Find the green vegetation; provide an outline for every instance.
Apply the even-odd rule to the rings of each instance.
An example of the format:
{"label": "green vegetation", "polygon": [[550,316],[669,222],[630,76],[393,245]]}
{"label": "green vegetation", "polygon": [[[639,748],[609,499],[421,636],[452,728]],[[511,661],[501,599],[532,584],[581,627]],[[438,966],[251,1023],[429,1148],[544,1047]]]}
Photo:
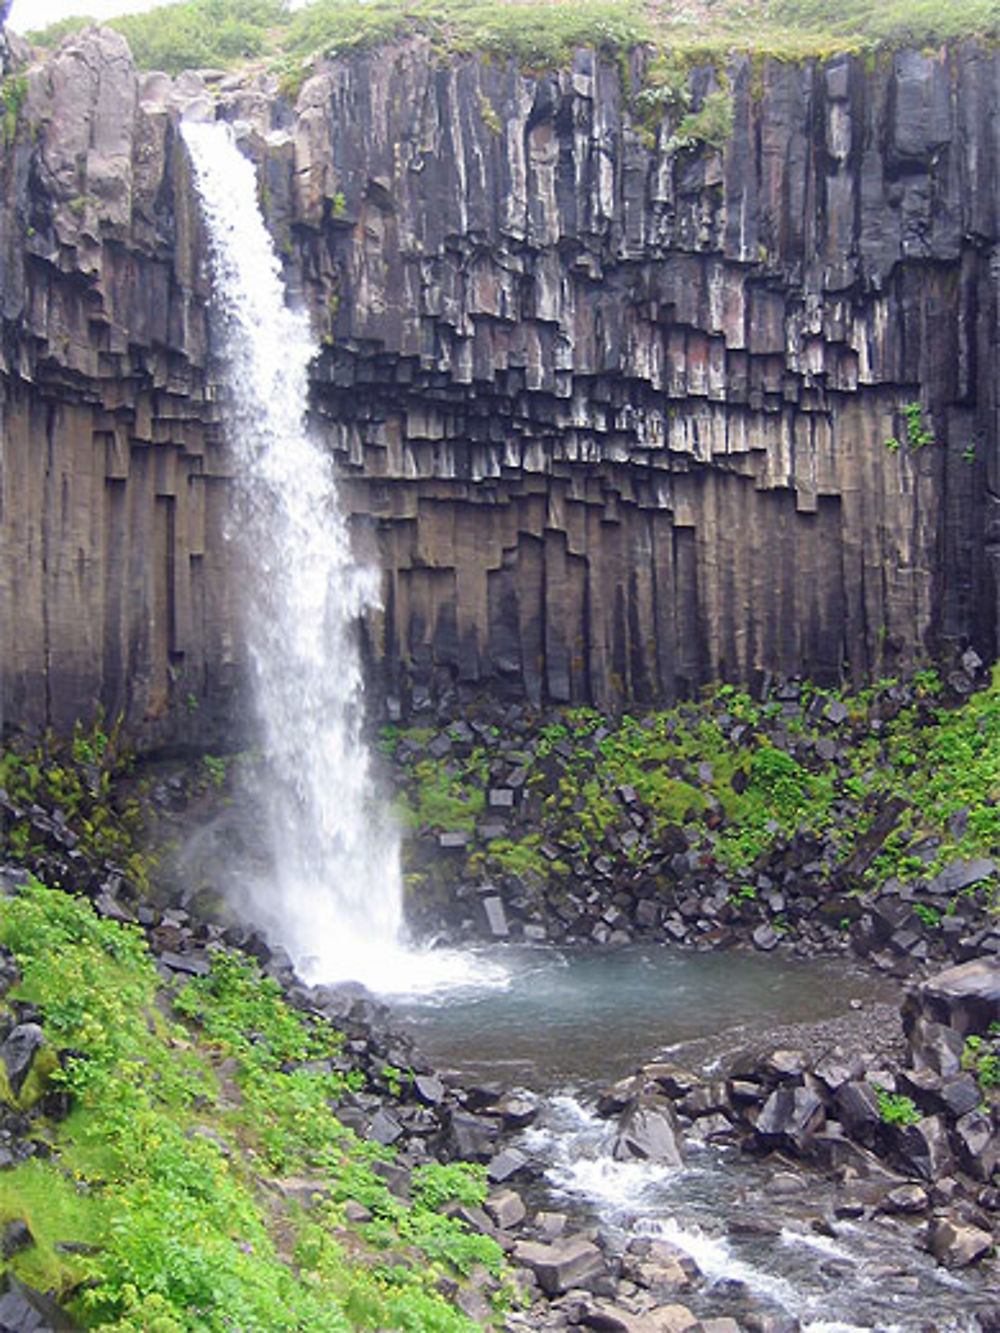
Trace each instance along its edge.
{"label": "green vegetation", "polygon": [[19,75],[12,75],[0,82],[0,142],[6,148],[12,146],[16,137],[20,114],[28,89],[26,77]]}
{"label": "green vegetation", "polygon": [[[393,1196],[377,1168],[392,1152],[359,1139],[336,1119],[336,1102],[364,1078],[343,1060],[341,1037],[328,1025],[287,1007],[277,987],[245,960],[219,951],[207,976],[166,994],[139,931],[100,920],[82,900],[34,883],[0,905],[0,941],[16,958],[22,979],[10,996],[40,1009],[49,1055],[21,1092],[20,1105],[35,1104],[37,1155],[4,1174],[0,1221],[26,1220],[35,1242],[6,1264],[22,1281],[53,1292],[85,1326],[132,1333],[243,1328],[339,1333],[384,1327],[416,1333],[469,1333],[476,1326],[442,1297],[479,1264],[499,1276],[504,1268],[500,1248],[445,1213],[452,1202],[481,1202],[485,1183],[480,1167],[430,1164],[414,1172],[411,1203]],[[348,1227],[343,1206],[349,1199],[365,1205],[371,1220]],[[288,1176],[304,1188],[283,1189]]]}
{"label": "green vegetation", "polygon": [[143,821],[138,802],[121,794],[117,783],[131,768],[133,756],[121,739],[118,722],[107,732],[101,719],[89,729],[77,724],[70,740],[58,738],[49,733],[36,743],[22,740],[0,751],[0,785],[7,797],[6,810],[0,810],[0,833],[4,834],[7,858],[32,866],[45,866],[47,851],[53,847],[81,852],[89,861],[109,861],[119,868],[140,892],[148,887],[148,860],[138,847]]}
{"label": "green vegetation", "polygon": [[[434,731],[386,731],[382,748],[402,766],[403,810],[408,828],[470,831],[465,868],[470,878],[504,873],[538,885],[590,873],[601,856],[626,869],[657,876],[666,850],[684,849],[707,871],[717,869],[736,877],[734,892],[739,902],[741,875],[764,866],[794,840],[821,840],[832,869],[849,865],[882,809],[899,811],[890,825],[841,882],[857,891],[875,888],[893,876],[912,882],[926,880],[955,858],[1000,857],[1000,675],[960,706],[944,704],[937,671],[919,670],[905,688],[889,677],[851,697],[803,686],[787,701],[759,702],[727,684],[710,697],[665,711],[610,719],[584,707],[541,717],[523,739],[454,747],[441,759],[429,756]],[[475,840],[489,785],[503,785],[514,767],[521,770],[520,800],[503,836]],[[925,929],[936,931],[957,902],[947,897],[914,909]],[[997,888],[995,877],[964,891],[988,907]],[[835,703],[843,719],[833,726],[825,716]]]}
{"label": "green vegetation", "polygon": [[885,1125],[902,1127],[917,1123],[921,1117],[916,1105],[909,1096],[889,1092],[878,1085],[874,1085],[880,1115]]}
{"label": "green vegetation", "polygon": [[668,141],[668,151],[689,150],[704,144],[719,152],[731,137],[733,126],[733,108],[731,99],[728,93],[720,89],[707,94],[699,110],[686,113]]}
{"label": "green vegetation", "polygon": [[[786,60],[903,45],[923,46],[961,37],[999,35],[1000,20],[994,0],[955,0],[941,5],[925,0],[889,0],[878,6],[847,0],[828,5],[818,0],[766,0],[750,9],[743,0],[717,0],[698,12],[656,7],[633,0],[584,0],[571,6],[554,0],[508,0],[500,5],[471,0],[318,0],[292,12],[282,0],[188,0],[143,14],[125,16],[110,23],[127,36],[141,67],[171,69],[224,65],[262,57],[278,63],[294,86],[301,74],[302,62],[425,34],[440,53],[480,52],[497,59],[515,58],[526,67],[540,69],[565,65],[577,47],[590,46],[615,59],[642,47],[650,57],[649,74],[637,91],[642,115],[667,107],[689,114],[680,85],[661,74],[672,63],[723,63],[732,51],[749,51]],[[720,97],[694,113],[706,118],[674,131],[683,138],[710,143],[723,132],[729,112]],[[29,35],[40,44],[53,46],[89,20],[71,18]]]}
{"label": "green vegetation", "polygon": [[[933,444],[934,438],[925,421],[922,407],[919,401],[913,401],[903,406],[901,413],[904,427],[903,433],[907,446],[914,451]],[[891,452],[897,452],[901,446],[901,441],[896,435],[885,441],[886,448]],[[974,461],[974,446],[971,460],[967,457],[967,453],[962,454],[967,461]]]}
{"label": "green vegetation", "polygon": [[409,782],[397,801],[397,812],[404,826],[414,829],[425,828],[437,830],[471,830],[483,812],[485,804],[486,761],[484,751],[477,747],[465,758],[439,762],[431,759],[417,760],[411,769]]}
{"label": "green vegetation", "polygon": [[1000,1043],[997,1038],[997,1024],[993,1022],[990,1026],[990,1035],[987,1039],[975,1034],[966,1038],[962,1059],[962,1067],[973,1073],[983,1090],[1000,1088]]}

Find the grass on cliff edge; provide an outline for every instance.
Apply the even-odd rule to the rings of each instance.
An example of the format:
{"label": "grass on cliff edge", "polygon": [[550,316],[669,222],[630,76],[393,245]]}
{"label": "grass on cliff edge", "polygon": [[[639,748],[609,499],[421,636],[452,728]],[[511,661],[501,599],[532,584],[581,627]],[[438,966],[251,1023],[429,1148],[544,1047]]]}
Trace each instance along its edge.
{"label": "grass on cliff edge", "polygon": [[[335,55],[396,40],[417,32],[428,35],[442,53],[478,51],[501,58],[512,57],[535,69],[565,65],[576,47],[592,46],[611,56],[644,46],[708,57],[740,49],[789,59],[828,55],[840,50],[872,50],[883,46],[934,45],[957,38],[1000,34],[1000,13],[994,0],[887,0],[876,6],[865,0],[761,0],[677,0],[674,4],[652,0],[585,0],[573,5],[554,0],[509,0],[499,3],[470,0],[318,0],[292,12],[284,0],[190,0],[108,22],[127,37],[140,68],[176,71],[187,68],[227,66],[262,57],[300,61],[319,55]],[[31,41],[50,47],[92,20],[74,17],[29,34]]]}
{"label": "grass on cliff edge", "polygon": [[[35,1242],[4,1265],[33,1287],[53,1292],[85,1326],[131,1333],[237,1329],[342,1333],[356,1329],[396,1329],[414,1333],[468,1333],[477,1326],[446,1301],[438,1287],[459,1284],[475,1265],[502,1272],[500,1248],[438,1211],[449,1199],[478,1203],[486,1192],[480,1167],[427,1165],[414,1171],[411,1204],[393,1197],[374,1168],[392,1152],[361,1140],[339,1123],[331,1106],[362,1076],[340,1066],[341,1034],[285,1005],[277,986],[241,957],[219,952],[208,975],[167,996],[139,931],[99,919],[86,902],[32,881],[15,896],[0,900],[0,943],[14,954],[22,980],[0,1003],[0,1018],[10,1022],[12,999],[38,1006],[47,1044],[17,1102],[33,1112],[38,1154],[2,1176],[0,1228],[16,1218],[27,1222]],[[314,1182],[314,1207],[297,1206],[280,1188],[286,1176]],[[347,1226],[342,1206],[348,1198],[362,1203],[372,1215],[367,1225]],[[13,1100],[6,1084],[0,1100]]]}

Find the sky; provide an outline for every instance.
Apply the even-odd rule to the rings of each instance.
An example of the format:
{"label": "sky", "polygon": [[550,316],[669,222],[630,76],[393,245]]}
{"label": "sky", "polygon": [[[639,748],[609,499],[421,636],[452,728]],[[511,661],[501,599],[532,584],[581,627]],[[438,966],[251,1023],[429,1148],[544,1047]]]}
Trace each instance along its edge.
{"label": "sky", "polygon": [[150,8],[165,0],[14,0],[8,20],[8,26],[19,33],[41,28],[66,17],[84,14],[101,19]]}

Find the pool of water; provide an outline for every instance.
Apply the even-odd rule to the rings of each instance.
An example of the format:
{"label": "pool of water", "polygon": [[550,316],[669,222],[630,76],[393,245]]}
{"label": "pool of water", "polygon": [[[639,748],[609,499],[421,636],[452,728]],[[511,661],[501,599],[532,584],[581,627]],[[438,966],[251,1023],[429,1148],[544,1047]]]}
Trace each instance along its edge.
{"label": "pool of water", "polygon": [[507,974],[503,987],[478,989],[470,986],[398,1003],[395,1008],[426,1057],[438,1066],[458,1069],[465,1077],[498,1079],[543,1093],[565,1086],[583,1090],[610,1082],[677,1044],[759,1029],[780,1023],[820,1020],[849,1010],[852,1001],[864,1003],[893,994],[884,981],[838,960],[805,961],[741,951],[702,954],[656,945],[606,950],[563,951],[552,948],[509,947],[487,955],[494,966],[499,961]]}

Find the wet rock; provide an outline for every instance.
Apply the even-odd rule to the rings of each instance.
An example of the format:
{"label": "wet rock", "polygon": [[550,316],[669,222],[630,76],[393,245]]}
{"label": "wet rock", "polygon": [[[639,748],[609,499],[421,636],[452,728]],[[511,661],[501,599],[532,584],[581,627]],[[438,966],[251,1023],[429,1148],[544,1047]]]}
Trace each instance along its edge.
{"label": "wet rock", "polygon": [[907,1030],[913,1063],[916,1069],[931,1069],[945,1078],[959,1075],[964,1044],[961,1034],[948,1025],[931,1021],[921,1016],[911,1017]]}
{"label": "wet rock", "polygon": [[433,1074],[417,1074],[414,1079],[414,1090],[418,1098],[428,1106],[439,1106],[446,1098],[446,1089],[440,1078]]}
{"label": "wet rock", "polygon": [[831,1093],[836,1093],[838,1089],[848,1082],[862,1079],[864,1075],[864,1061],[858,1054],[850,1055],[839,1047],[834,1047],[823,1055],[816,1064],[813,1072]]}
{"label": "wet rock", "polygon": [[914,1183],[909,1183],[897,1187],[886,1194],[880,1205],[880,1211],[891,1214],[901,1214],[906,1215],[919,1214],[926,1211],[930,1205],[929,1195],[923,1187]]}
{"label": "wet rock", "polygon": [[792,1049],[774,1049],[762,1058],[759,1066],[763,1073],[773,1079],[783,1081],[799,1079],[803,1076],[809,1067],[809,1059],[804,1051]]}
{"label": "wet rock", "polygon": [[793,1316],[785,1313],[771,1312],[764,1313],[754,1311],[747,1314],[744,1318],[744,1327],[747,1333],[799,1333],[801,1326],[798,1320]]}
{"label": "wet rock", "polygon": [[680,1129],[673,1106],[668,1100],[647,1096],[639,1098],[634,1106],[625,1111],[620,1123],[612,1154],[616,1160],[640,1159],[668,1166],[681,1166],[683,1159],[680,1144]]}
{"label": "wet rock", "polygon": [[906,1170],[928,1181],[932,1181],[948,1173],[953,1163],[946,1125],[941,1116],[927,1116],[914,1124],[896,1127],[892,1136],[894,1152]]}
{"label": "wet rock", "polygon": [[755,1126],[755,1133],[764,1146],[783,1144],[801,1152],[825,1123],[825,1108],[819,1096],[812,1090],[802,1087],[781,1086],[774,1091],[765,1103]]}
{"label": "wet rock", "polygon": [[544,1292],[551,1296],[567,1291],[572,1287],[585,1286],[605,1273],[606,1266],[604,1254],[596,1244],[580,1236],[572,1236],[546,1243],[530,1241],[519,1241],[512,1250],[515,1261],[532,1271]]}
{"label": "wet rock", "polygon": [[489,1162],[487,1169],[487,1177],[494,1184],[504,1183],[523,1171],[528,1164],[528,1159],[525,1154],[515,1147],[507,1147]]}
{"label": "wet rock", "polygon": [[843,1085],[838,1089],[835,1099],[836,1113],[846,1132],[860,1143],[869,1148],[873,1147],[882,1122],[878,1098],[872,1085],[868,1082],[852,1081]]}
{"label": "wet rock", "polygon": [[990,1232],[946,1218],[932,1221],[928,1237],[928,1247],[938,1262],[950,1268],[967,1267],[986,1255],[993,1246],[993,1238]]}
{"label": "wet rock", "polygon": [[537,1213],[534,1219],[535,1230],[546,1240],[551,1240],[563,1235],[568,1224],[568,1219],[566,1214],[549,1210],[542,1210]]}
{"label": "wet rock", "polygon": [[451,1115],[450,1124],[450,1142],[456,1156],[470,1160],[485,1162],[489,1160],[493,1155],[500,1132],[499,1122],[493,1119],[455,1110]]}
{"label": "wet rock", "polygon": [[579,1326],[600,1333],[653,1333],[653,1327],[648,1318],[638,1314],[608,1300],[590,1302],[581,1313],[578,1322]]}
{"label": "wet rock", "polygon": [[631,1075],[602,1090],[597,1100],[596,1106],[597,1114],[604,1118],[619,1115],[635,1101],[645,1087],[645,1080],[636,1075]]}
{"label": "wet rock", "polygon": [[502,1098],[497,1108],[500,1112],[504,1128],[508,1130],[514,1130],[524,1128],[531,1124],[537,1118],[538,1110],[536,1103],[531,1098],[515,1095]]}
{"label": "wet rock", "polygon": [[700,1275],[696,1263],[680,1247],[662,1239],[645,1237],[631,1239],[622,1258],[622,1276],[640,1287],[653,1291],[661,1299],[665,1294],[688,1289]]}
{"label": "wet rock", "polygon": [[495,938],[507,938],[510,933],[502,900],[497,896],[487,896],[482,899],[482,906],[486,919],[487,927],[491,935]]}
{"label": "wet rock", "polygon": [[640,1071],[640,1076],[648,1083],[652,1083],[668,1097],[676,1099],[686,1096],[698,1085],[699,1080],[697,1075],[682,1066],[667,1062],[654,1062],[643,1066]]}
{"label": "wet rock", "polygon": [[741,1136],[740,1129],[724,1114],[720,1112],[710,1114],[697,1118],[692,1125],[689,1136],[700,1143],[720,1143],[737,1141]]}
{"label": "wet rock", "polygon": [[755,948],[761,951],[770,952],[777,948],[781,938],[774,929],[767,923],[763,923],[752,931],[751,939]]}
{"label": "wet rock", "polygon": [[697,1318],[689,1308],[680,1304],[665,1305],[650,1312],[649,1319],[648,1333],[696,1333],[700,1326]]}

